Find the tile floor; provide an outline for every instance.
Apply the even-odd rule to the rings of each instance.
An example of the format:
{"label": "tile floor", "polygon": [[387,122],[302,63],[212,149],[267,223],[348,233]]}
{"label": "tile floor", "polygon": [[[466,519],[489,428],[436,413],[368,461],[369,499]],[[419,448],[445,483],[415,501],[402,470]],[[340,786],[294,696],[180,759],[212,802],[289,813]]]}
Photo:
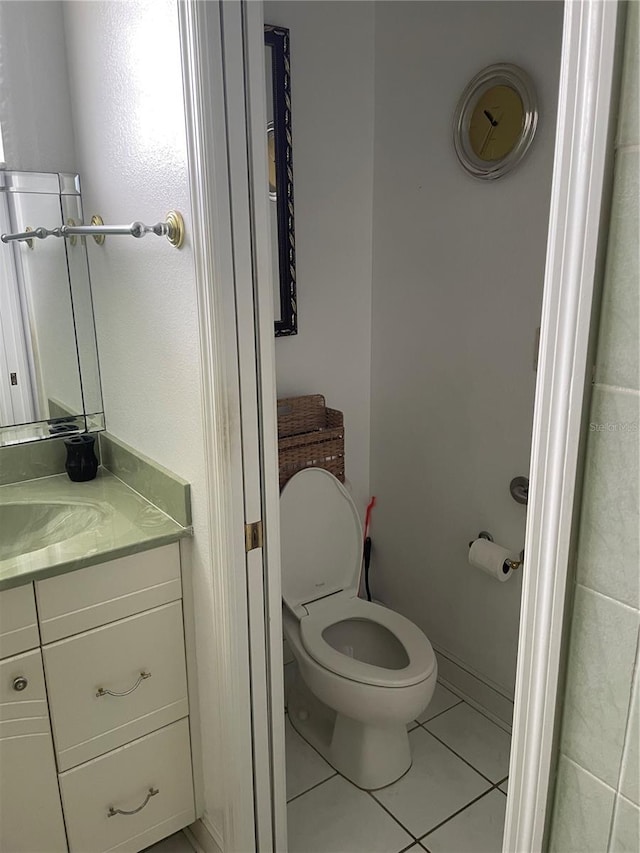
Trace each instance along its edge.
{"label": "tile floor", "polygon": [[194,853],[194,850],[183,832],[178,832],[145,849],[142,853]]}
{"label": "tile floor", "polygon": [[504,820],[510,741],[507,733],[439,683],[430,705],[420,718],[409,726],[413,763],[407,774],[392,785],[372,793],[362,791],[334,771],[315,750],[306,743],[286,719],[286,747],[289,853],[425,853],[500,853]]}

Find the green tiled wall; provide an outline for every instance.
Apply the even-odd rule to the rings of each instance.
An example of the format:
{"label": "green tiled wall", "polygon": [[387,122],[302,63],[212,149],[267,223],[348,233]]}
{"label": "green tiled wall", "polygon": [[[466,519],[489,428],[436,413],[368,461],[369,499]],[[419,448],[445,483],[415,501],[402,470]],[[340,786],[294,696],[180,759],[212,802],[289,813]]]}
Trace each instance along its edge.
{"label": "green tiled wall", "polygon": [[639,376],[639,171],[640,141],[638,117],[640,95],[638,81],[639,29],[639,0],[629,2],[620,108],[616,141],[613,194],[594,387],[588,437],[567,670],[555,795],[548,848],[555,853],[638,853],[640,818],[638,752],[639,722],[638,648],[640,619],[639,488],[640,389]]}

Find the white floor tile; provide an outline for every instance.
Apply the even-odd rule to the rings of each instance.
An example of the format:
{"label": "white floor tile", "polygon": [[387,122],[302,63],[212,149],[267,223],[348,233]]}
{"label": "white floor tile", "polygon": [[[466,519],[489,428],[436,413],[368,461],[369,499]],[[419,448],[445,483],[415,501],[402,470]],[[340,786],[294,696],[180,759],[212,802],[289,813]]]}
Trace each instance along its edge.
{"label": "white floor tile", "polygon": [[368,794],[358,789],[340,776],[336,776],[288,804],[288,853],[396,853],[407,847],[413,840]]}
{"label": "white floor tile", "polygon": [[463,807],[489,787],[489,783],[423,729],[418,727],[409,736],[412,751],[413,763],[407,774],[395,783],[373,794],[414,836],[422,835]]}
{"label": "white floor tile", "polygon": [[294,729],[287,716],[285,723],[286,782],[287,800],[298,795],[331,776],[336,772]]}
{"label": "white floor tile", "polygon": [[418,718],[418,723],[423,723],[437,715],[461,702],[460,698],[438,682],[433,696],[428,706],[425,710]]}
{"label": "white floor tile", "polygon": [[470,706],[463,702],[436,718],[425,723],[425,728],[433,733],[480,772],[496,783],[508,774],[510,750],[510,735]]}
{"label": "white floor tile", "polygon": [[508,792],[508,779],[502,783],[498,786],[500,790],[504,792],[506,795]]}
{"label": "white floor tile", "polygon": [[493,790],[421,841],[431,853],[500,853],[502,846],[506,799],[500,792]]}
{"label": "white floor tile", "polygon": [[408,723],[407,724],[407,731],[411,731],[418,726],[418,722],[414,720]]}
{"label": "white floor tile", "polygon": [[182,832],[178,832],[145,849],[142,853],[194,853],[194,850],[188,841],[186,837]]}

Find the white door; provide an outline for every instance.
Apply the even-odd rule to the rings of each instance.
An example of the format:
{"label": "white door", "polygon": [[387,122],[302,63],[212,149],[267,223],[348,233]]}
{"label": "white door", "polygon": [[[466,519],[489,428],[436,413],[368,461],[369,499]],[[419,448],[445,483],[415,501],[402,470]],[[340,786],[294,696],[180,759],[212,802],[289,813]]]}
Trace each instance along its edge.
{"label": "white door", "polygon": [[[264,134],[250,134],[251,121],[265,127],[262,7],[258,3],[181,0],[180,13],[193,218],[193,241],[197,271],[203,359],[204,412],[207,417],[211,483],[224,485],[226,500],[214,508],[219,524],[218,543],[227,554],[228,570],[219,590],[226,598],[230,622],[218,634],[229,647],[229,672],[223,674],[228,692],[224,704],[236,718],[227,720],[228,785],[232,788],[225,818],[225,849],[265,853],[286,851],[286,813],[284,767],[284,706],[282,676],[282,635],[279,558],[279,516],[271,263],[267,224],[267,160]],[[248,726],[251,734],[249,755],[245,735]]]}

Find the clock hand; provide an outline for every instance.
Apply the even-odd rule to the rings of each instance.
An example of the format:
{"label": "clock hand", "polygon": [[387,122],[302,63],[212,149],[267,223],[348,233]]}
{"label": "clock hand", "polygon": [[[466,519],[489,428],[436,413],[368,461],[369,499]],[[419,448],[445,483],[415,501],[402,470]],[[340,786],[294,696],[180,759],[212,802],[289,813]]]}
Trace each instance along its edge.
{"label": "clock hand", "polygon": [[491,125],[486,135],[480,148],[479,155],[482,156],[487,146],[494,131],[494,127],[495,126]]}
{"label": "clock hand", "polygon": [[498,125],[498,121],[494,119],[492,115],[488,110],[484,110],[484,114],[487,118],[493,127],[497,126]]}

